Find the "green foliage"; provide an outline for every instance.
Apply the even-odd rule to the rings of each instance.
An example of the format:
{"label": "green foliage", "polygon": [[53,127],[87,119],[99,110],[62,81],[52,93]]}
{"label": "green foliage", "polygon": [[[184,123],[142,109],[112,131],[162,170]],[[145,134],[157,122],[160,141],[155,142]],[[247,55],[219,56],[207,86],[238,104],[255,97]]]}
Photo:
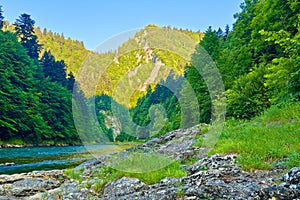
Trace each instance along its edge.
{"label": "green foliage", "polygon": [[[146,126],[148,125],[152,127],[148,129],[151,133],[150,137],[156,135],[160,135],[172,130],[179,128],[180,118],[181,112],[178,100],[176,96],[166,87],[165,87],[163,82],[156,86],[154,90],[150,88],[148,90],[147,95],[139,99],[136,107],[130,109],[130,113],[135,123],[140,126]],[[171,84],[177,85],[178,84],[171,80]]]}
{"label": "green foliage", "polygon": [[41,64],[43,67],[44,76],[47,78],[48,76],[51,80],[51,81],[59,83],[64,86],[66,85],[66,81],[67,76],[65,70],[65,66],[64,61],[59,61],[61,62],[55,61],[55,58],[51,55],[50,51],[46,51],[43,55],[40,60]]}
{"label": "green foliage", "polygon": [[266,70],[264,66],[255,69],[247,74],[239,77],[236,81],[232,89],[227,90],[228,103],[228,107],[227,111],[229,115],[234,116],[240,119],[248,119],[253,117],[259,114],[269,107],[269,102],[267,94],[267,89],[264,84],[265,83],[265,79],[264,75],[266,74]]}
{"label": "green foliage", "polygon": [[86,49],[85,48],[83,42],[77,41],[78,40],[73,40],[69,38],[65,38],[63,34],[53,33],[52,31],[48,31],[45,27],[43,31],[38,27],[36,29],[35,27],[35,32],[39,41],[39,42],[43,47],[43,48],[40,55],[41,55],[45,54],[43,53],[49,51],[52,53],[56,60],[63,60],[66,64],[67,69],[67,73],[71,72],[76,75],[76,74],[83,62],[90,52]]}
{"label": "green foliage", "polygon": [[197,139],[193,145],[195,147],[202,147],[203,143],[203,141],[204,141],[202,137],[201,137]]}
{"label": "green foliage", "polygon": [[[1,82],[0,86],[1,90],[0,103],[1,108],[0,127],[1,131],[0,138],[3,142],[7,143],[12,142],[17,144],[17,142],[37,144],[43,142],[58,143],[56,142],[71,143],[78,143],[78,138],[74,126],[71,113],[71,94],[67,89],[60,85],[44,78],[44,74],[41,67],[37,61],[32,59],[27,55],[28,51],[18,42],[16,36],[8,32],[0,32],[0,41],[1,45],[0,50],[0,78]],[[25,39],[23,44],[29,45]],[[23,26],[23,25],[20,20],[20,28]],[[24,30],[19,29],[20,33]]]}
{"label": "green foliage", "polygon": [[41,94],[40,100],[41,99],[41,103],[40,107],[43,118],[48,124],[52,129],[42,135],[42,139],[47,141],[48,140],[61,141],[67,143],[78,143],[78,136],[74,124],[72,116],[72,110],[71,93],[67,89],[60,85],[54,82],[50,82],[47,78],[41,82],[40,88]]}
{"label": "green foliage", "polygon": [[176,196],[180,198],[180,197],[183,198],[185,194],[185,193],[184,189],[178,189],[176,192]]}
{"label": "green foliage", "polygon": [[233,121],[231,120],[227,121],[225,127],[215,148],[211,153],[229,153],[239,153],[238,162],[245,170],[258,169],[271,169],[272,165],[288,157],[288,160],[284,162],[287,167],[299,166],[299,154],[300,150],[299,146],[300,140],[300,122],[300,104],[296,103],[279,108],[274,106],[264,112],[264,114],[249,121]]}
{"label": "green foliage", "polygon": [[[185,70],[186,70],[186,78],[189,84],[192,88],[192,90],[184,86],[181,92],[181,93],[183,97],[183,103],[186,104],[189,109],[189,114],[187,113],[183,115],[185,116],[189,116],[191,119],[186,119],[187,123],[195,125],[201,123],[199,122],[205,123],[209,123],[211,118],[211,101],[206,83],[197,68],[192,66],[191,67],[187,66]],[[194,92],[196,96],[199,108],[199,112],[195,111],[196,105],[192,105],[196,103],[192,98],[194,94],[189,93]],[[201,116],[193,116],[190,114],[198,114],[198,112]],[[197,61],[192,59],[192,64],[193,62],[196,66]],[[196,57],[196,53],[192,56]],[[191,121],[192,120],[192,123],[190,123]]]}
{"label": "green foliage", "polygon": [[267,80],[265,84],[271,90],[270,95],[272,103],[281,103],[289,99],[296,100],[300,100],[300,94],[299,90],[300,86],[300,72],[299,63],[300,39],[300,33],[299,35],[300,25],[299,26],[300,19],[298,21],[298,32],[294,36],[290,33],[284,30],[281,30],[275,33],[273,32],[259,31],[263,35],[268,36],[267,41],[272,41],[276,44],[283,48],[284,56],[272,60],[272,63],[268,64],[269,73],[266,76]]}
{"label": "green foliage", "polygon": [[39,54],[40,48],[40,46],[37,41],[37,36],[35,35],[34,28],[35,21],[30,18],[30,15],[26,14],[22,14],[19,19],[16,20],[15,25],[14,23],[16,33],[20,39],[22,45],[28,52],[28,54],[31,58],[36,59],[37,59]]}
{"label": "green foliage", "polygon": [[82,172],[75,171],[74,169],[66,169],[65,171],[64,169],[64,174],[70,178],[78,181],[81,182],[83,181],[83,177],[81,176],[83,176]]}
{"label": "green foliage", "polygon": [[122,131],[116,138],[116,141],[123,142],[136,141],[137,139],[137,138]]}
{"label": "green foliage", "polygon": [[1,108],[1,115],[0,119],[1,135],[1,140],[8,140],[17,136],[24,140],[35,136],[35,137],[39,138],[40,130],[48,131],[49,128],[44,120],[42,120],[42,116],[39,112],[39,99],[37,90],[35,87],[38,81],[34,79],[35,68],[37,69],[32,60],[28,57],[26,52],[22,46],[17,41],[16,37],[9,33],[0,32],[0,41],[1,45],[0,50],[0,62],[1,72],[0,76],[1,82],[1,98],[0,102]]}
{"label": "green foliage", "polygon": [[[217,32],[212,30],[211,25],[205,33],[205,37],[204,35],[203,41],[202,39],[199,44],[203,47],[204,47],[207,52],[212,58],[214,60],[216,60],[218,58],[220,49],[220,40]],[[219,33],[219,34],[223,34],[224,33]],[[220,32],[220,28],[219,31]]]}
{"label": "green foliage", "polygon": [[299,4],[295,1],[283,1],[279,0],[271,1],[266,0],[260,1],[253,1],[247,0],[241,6],[242,12],[235,15],[236,20],[233,31],[228,34],[225,41],[221,43],[220,55],[216,62],[223,77],[224,83],[227,90],[228,105],[228,115],[236,118],[249,119],[259,114],[271,105],[282,104],[291,101],[299,101],[299,43]]}

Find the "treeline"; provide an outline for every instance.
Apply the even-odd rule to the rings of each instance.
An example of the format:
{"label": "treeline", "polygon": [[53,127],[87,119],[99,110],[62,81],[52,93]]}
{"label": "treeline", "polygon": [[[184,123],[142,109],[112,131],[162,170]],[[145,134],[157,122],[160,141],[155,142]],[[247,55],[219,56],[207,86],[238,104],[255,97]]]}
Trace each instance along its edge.
{"label": "treeline", "polygon": [[42,31],[38,26],[36,29],[35,27],[35,32],[38,38],[39,42],[39,43],[43,45],[43,50],[40,52],[42,53],[45,51],[51,51],[54,57],[58,60],[64,60],[65,63],[66,61],[67,67],[67,71],[72,73],[75,74],[78,70],[86,57],[90,52],[90,51],[85,48],[83,43],[82,41],[74,40],[70,39],[72,38],[65,38],[63,33],[61,34],[55,33],[50,30],[48,31],[45,27]]}
{"label": "treeline", "polygon": [[[217,31],[209,27],[194,54],[192,57],[191,66],[186,66],[184,75],[191,85],[196,94],[199,106],[199,123],[209,123],[211,118],[211,101],[208,89],[205,81],[194,66],[199,65],[199,61],[201,54],[201,47],[205,48],[216,64],[222,76],[225,87],[227,100],[227,117],[232,117],[236,119],[250,119],[260,114],[273,105],[281,106],[300,100],[300,36],[299,32],[300,28],[300,3],[296,0],[276,0],[272,1],[264,0],[260,1],[254,0],[246,0],[241,6],[242,11],[234,16],[236,20],[231,31],[227,25],[224,32],[220,27]],[[140,125],[147,125],[149,123],[149,108],[154,105],[163,101],[162,104],[166,110],[168,119],[160,134],[178,128],[180,118],[179,105],[174,95],[169,93],[168,90],[158,85],[154,91],[149,90],[147,95],[138,100],[137,106],[131,110],[133,120]]]}
{"label": "treeline", "polygon": [[[66,74],[66,65],[63,60],[58,60],[38,42],[34,29],[35,21],[27,14],[23,14],[18,18],[14,24],[14,33],[7,31],[3,31],[4,20],[1,7],[0,8],[0,87],[0,143],[26,144],[57,144],[61,143],[70,144],[76,144],[80,143],[77,133],[74,126],[71,109],[72,107],[71,90],[73,89],[74,79],[73,74]],[[40,56],[41,50],[44,53]]]}

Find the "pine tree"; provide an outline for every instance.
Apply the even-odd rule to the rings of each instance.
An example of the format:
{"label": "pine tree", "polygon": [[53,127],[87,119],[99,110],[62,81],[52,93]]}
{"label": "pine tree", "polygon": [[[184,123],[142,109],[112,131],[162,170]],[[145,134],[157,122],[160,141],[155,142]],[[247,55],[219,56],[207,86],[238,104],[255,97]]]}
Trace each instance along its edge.
{"label": "pine tree", "polygon": [[3,14],[2,7],[0,4],[0,31],[3,27],[4,23],[4,19]]}
{"label": "pine tree", "polygon": [[222,29],[220,27],[216,33],[219,38],[220,38],[225,35],[224,34],[224,33]]}
{"label": "pine tree", "polygon": [[204,48],[213,59],[214,60],[216,60],[218,58],[220,49],[220,43],[217,32],[213,30],[212,31],[211,25],[206,32],[204,37],[202,41],[200,43],[201,46],[204,47]]}
{"label": "pine tree", "polygon": [[29,56],[34,59],[37,59],[39,55],[41,45],[39,45],[37,40],[37,36],[35,35],[34,28],[35,21],[30,18],[30,15],[26,14],[22,14],[16,21],[14,24],[16,33],[20,39],[22,45],[26,50],[27,48],[28,54]]}
{"label": "pine tree", "polygon": [[75,78],[72,72],[71,71],[68,75],[67,80],[67,85],[66,86],[68,90],[72,91],[75,83]]}
{"label": "pine tree", "polygon": [[46,51],[43,55],[40,61],[43,67],[43,70],[45,77],[48,77],[54,82],[60,83],[63,86],[67,86],[67,82],[65,69],[65,65],[64,61],[55,61],[55,60],[54,56],[49,52],[51,51]]}
{"label": "pine tree", "polygon": [[230,31],[230,28],[228,24],[227,24],[225,28],[224,37],[224,42],[226,40],[228,35]]}

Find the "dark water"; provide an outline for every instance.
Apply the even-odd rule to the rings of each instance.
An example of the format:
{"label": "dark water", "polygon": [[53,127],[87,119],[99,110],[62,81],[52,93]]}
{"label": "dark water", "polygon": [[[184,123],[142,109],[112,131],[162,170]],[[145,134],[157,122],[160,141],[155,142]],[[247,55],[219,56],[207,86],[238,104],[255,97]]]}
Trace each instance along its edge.
{"label": "dark water", "polygon": [[[0,174],[9,174],[27,172],[37,170],[63,169],[76,166],[85,161],[94,157],[87,151],[87,149],[83,146],[68,146],[64,147],[44,147],[6,148],[0,149]],[[103,151],[107,153],[107,149],[109,149],[111,145],[90,145],[99,152]],[[4,164],[7,163],[13,163],[10,167]]]}

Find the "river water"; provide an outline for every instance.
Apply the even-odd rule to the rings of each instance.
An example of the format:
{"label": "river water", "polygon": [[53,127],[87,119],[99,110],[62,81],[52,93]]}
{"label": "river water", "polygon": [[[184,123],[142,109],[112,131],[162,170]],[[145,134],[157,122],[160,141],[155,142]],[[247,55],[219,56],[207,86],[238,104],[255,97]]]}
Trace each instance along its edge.
{"label": "river water", "polygon": [[[96,155],[110,153],[115,151],[114,145],[90,145],[88,146],[70,146],[58,147],[54,146],[50,147],[35,147],[13,148],[4,148],[0,149],[0,174],[10,174],[26,172],[37,170],[42,170],[63,169],[72,167],[76,166],[89,159],[93,158],[94,153],[90,150],[93,149],[98,154]],[[92,152],[92,156],[89,152]]]}

